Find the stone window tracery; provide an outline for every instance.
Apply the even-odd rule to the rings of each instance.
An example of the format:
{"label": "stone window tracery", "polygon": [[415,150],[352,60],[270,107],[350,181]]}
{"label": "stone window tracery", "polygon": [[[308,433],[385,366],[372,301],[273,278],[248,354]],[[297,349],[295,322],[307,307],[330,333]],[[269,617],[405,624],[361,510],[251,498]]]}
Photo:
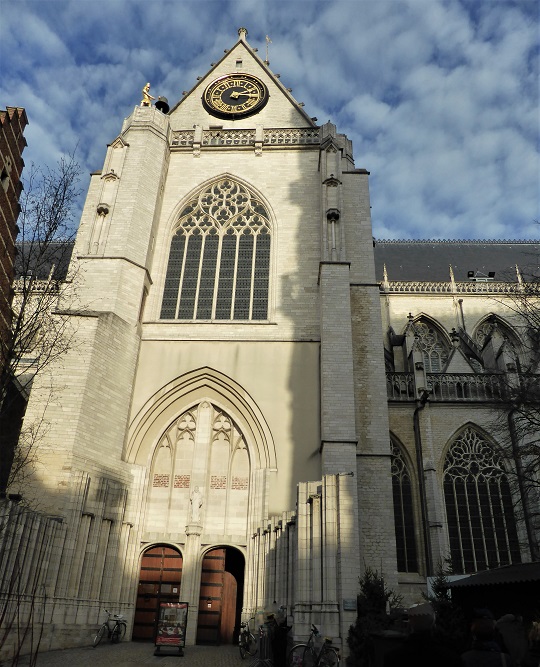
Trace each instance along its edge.
{"label": "stone window tracery", "polygon": [[422,353],[425,371],[433,373],[441,372],[448,359],[449,353],[448,346],[443,337],[434,326],[429,323],[423,321],[415,322],[414,328],[416,344]]}
{"label": "stone window tracery", "polygon": [[515,338],[505,325],[500,322],[492,316],[477,326],[474,336],[475,341],[482,351],[490,341],[494,353],[497,357],[504,347],[509,359],[513,359],[519,368],[520,361]]}
{"label": "stone window tracery", "polygon": [[177,229],[172,239],[162,304],[161,319],[216,320],[265,320],[268,316],[268,303],[271,236],[269,215],[260,198],[244,186],[230,178],[223,178],[205,188],[191,199],[181,212]]}
{"label": "stone window tracery", "polygon": [[170,424],[162,434],[155,449],[150,468],[146,524],[148,531],[176,532],[184,529],[189,519],[190,499],[195,487],[199,487],[203,500],[200,519],[208,532],[215,534],[245,535],[248,514],[251,465],[246,440],[239,426],[228,413],[209,401],[203,400],[197,405],[184,412]]}
{"label": "stone window tracery", "polygon": [[520,551],[509,483],[500,458],[485,439],[473,428],[467,427],[452,444],[445,458],[443,480],[453,571],[457,573],[469,573],[520,561]]}
{"label": "stone window tracery", "polygon": [[396,545],[397,564],[399,572],[418,572],[418,566],[413,507],[413,496],[411,476],[405,459],[400,449],[395,443],[391,442],[391,467]]}

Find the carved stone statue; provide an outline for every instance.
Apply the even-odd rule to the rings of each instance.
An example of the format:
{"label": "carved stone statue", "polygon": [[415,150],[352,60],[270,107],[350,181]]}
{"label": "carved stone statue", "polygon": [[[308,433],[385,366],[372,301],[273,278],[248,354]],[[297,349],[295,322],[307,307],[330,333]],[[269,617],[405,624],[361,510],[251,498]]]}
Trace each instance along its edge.
{"label": "carved stone statue", "polygon": [[146,83],[146,84],[142,90],[143,99],[141,101],[141,106],[151,106],[151,101],[155,99],[155,97],[151,96],[149,92],[150,87],[150,83]]}
{"label": "carved stone statue", "polygon": [[191,500],[191,523],[200,523],[200,511],[203,504],[203,496],[197,485],[191,495],[190,502]]}

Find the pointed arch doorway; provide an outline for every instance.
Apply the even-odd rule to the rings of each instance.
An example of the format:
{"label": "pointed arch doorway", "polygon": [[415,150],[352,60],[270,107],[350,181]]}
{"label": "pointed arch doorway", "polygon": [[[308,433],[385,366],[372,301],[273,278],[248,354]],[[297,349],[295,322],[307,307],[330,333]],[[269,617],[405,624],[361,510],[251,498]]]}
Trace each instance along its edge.
{"label": "pointed arch doorway", "polygon": [[211,644],[215,645],[232,644],[238,636],[243,601],[245,561],[243,554],[237,549],[232,547],[218,547],[210,550],[205,554],[202,564],[196,644]]}
{"label": "pointed arch doorway", "polygon": [[167,545],[157,545],[146,550],[142,556],[136,604],[132,639],[142,641],[153,639],[155,626],[158,614],[160,602],[178,602],[182,575],[182,554],[176,549]]}

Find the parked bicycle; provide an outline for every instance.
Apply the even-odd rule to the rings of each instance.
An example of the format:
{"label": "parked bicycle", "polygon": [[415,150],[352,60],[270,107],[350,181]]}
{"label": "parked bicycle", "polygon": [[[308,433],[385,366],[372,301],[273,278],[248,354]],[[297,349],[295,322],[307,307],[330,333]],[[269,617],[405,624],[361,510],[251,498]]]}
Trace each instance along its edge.
{"label": "parked bicycle", "polygon": [[[339,667],[340,663],[340,658],[338,650],[331,646],[332,640],[327,637],[321,638],[318,628],[312,624],[310,637],[307,643],[301,643],[294,646],[289,653],[287,663],[288,667]],[[323,639],[319,649],[317,639]]]}
{"label": "parked bicycle", "polygon": [[[239,637],[239,649],[241,658],[244,659],[246,655],[253,656],[257,655],[257,640],[250,628],[248,620],[241,623]],[[254,620],[253,616],[250,620]]]}
{"label": "parked bicycle", "polygon": [[127,628],[127,624],[122,615],[112,614],[107,610],[104,611],[107,613],[107,619],[100,627],[93,641],[93,647],[95,648],[106,634],[112,643],[116,643],[122,641],[126,633]]}

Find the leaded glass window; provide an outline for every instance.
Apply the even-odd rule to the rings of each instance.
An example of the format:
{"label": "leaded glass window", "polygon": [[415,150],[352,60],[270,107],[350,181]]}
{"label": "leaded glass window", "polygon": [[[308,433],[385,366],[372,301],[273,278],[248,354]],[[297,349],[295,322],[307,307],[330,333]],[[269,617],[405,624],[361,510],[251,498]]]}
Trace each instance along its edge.
{"label": "leaded glass window", "polygon": [[421,321],[414,324],[415,337],[418,348],[422,351],[425,371],[435,373],[441,372],[448,358],[448,347],[445,342],[443,337],[432,324]]}
{"label": "leaded glass window", "polygon": [[177,230],[172,238],[160,319],[234,320],[264,320],[268,318],[268,301],[270,258],[270,222],[269,215],[261,200],[252,192],[234,180],[225,178],[208,186],[187,203],[180,215]]}
{"label": "leaded glass window", "polygon": [[406,461],[399,447],[391,441],[391,469],[393,496],[397,564],[399,572],[417,572],[418,568],[413,503],[413,495],[411,477]]}
{"label": "leaded glass window", "polygon": [[451,446],[444,462],[444,490],[453,572],[458,573],[468,573],[518,562],[521,560],[509,482],[500,459],[489,444],[475,429],[467,427]]}

